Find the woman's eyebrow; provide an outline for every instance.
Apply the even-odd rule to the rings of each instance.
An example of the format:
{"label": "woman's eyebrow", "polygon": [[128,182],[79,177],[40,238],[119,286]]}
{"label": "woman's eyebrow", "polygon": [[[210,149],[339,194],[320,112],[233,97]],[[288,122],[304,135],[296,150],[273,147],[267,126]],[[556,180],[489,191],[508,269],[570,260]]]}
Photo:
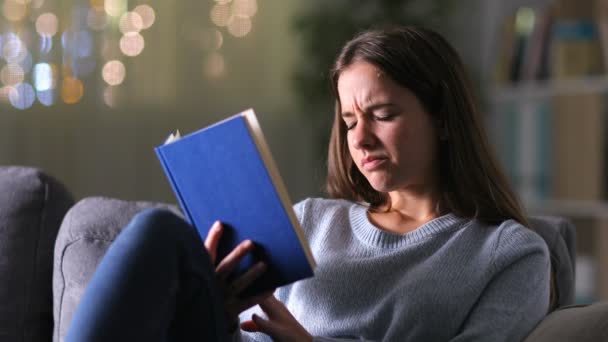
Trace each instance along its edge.
{"label": "woman's eyebrow", "polygon": [[381,109],[387,107],[393,107],[397,106],[393,103],[391,102],[380,102],[378,103],[373,103],[365,107],[364,110],[366,112],[372,112],[378,109]]}
{"label": "woman's eyebrow", "polygon": [[[363,108],[364,112],[368,113],[380,109],[387,107],[393,107],[397,106],[394,103],[390,102],[380,102],[378,103],[373,103]],[[340,114],[342,118],[349,118],[355,116],[351,111],[345,111]]]}
{"label": "woman's eyebrow", "polygon": [[346,118],[350,118],[355,116],[352,112],[348,111],[344,112],[343,112],[340,114],[343,119]]}

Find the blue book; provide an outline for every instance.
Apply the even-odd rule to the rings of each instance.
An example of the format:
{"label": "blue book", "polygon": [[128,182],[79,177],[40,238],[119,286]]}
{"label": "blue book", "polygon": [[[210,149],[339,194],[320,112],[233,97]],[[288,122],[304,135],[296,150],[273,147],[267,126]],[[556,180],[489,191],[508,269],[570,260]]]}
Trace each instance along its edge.
{"label": "blue book", "polygon": [[243,240],[250,239],[256,244],[255,251],[241,262],[234,275],[241,274],[259,260],[264,260],[268,266],[267,272],[255,281],[244,295],[250,295],[281,286],[312,276],[315,262],[274,161],[254,112],[250,109],[186,136],[174,139],[154,149],[157,155],[187,219],[198,231],[202,239],[205,239],[212,224],[217,220],[223,221],[224,229],[218,250],[219,261]]}

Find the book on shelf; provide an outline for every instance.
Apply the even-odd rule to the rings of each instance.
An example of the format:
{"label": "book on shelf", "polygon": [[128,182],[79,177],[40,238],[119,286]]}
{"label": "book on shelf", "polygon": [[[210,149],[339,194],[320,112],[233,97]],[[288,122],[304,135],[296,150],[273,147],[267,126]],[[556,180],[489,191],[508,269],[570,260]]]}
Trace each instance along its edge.
{"label": "book on shelf", "polygon": [[527,40],[527,44],[522,65],[521,79],[527,81],[545,79],[549,77],[548,63],[550,44],[550,38],[551,28],[553,24],[553,7],[549,5],[541,8],[534,9],[534,21],[532,29]]}
{"label": "book on shelf", "polygon": [[602,59],[598,27],[594,18],[594,0],[556,0],[555,5],[555,20],[552,28],[551,69],[552,77],[556,79],[574,79],[597,75],[602,73]]}
{"label": "book on shelf", "polygon": [[241,274],[259,260],[265,261],[268,267],[266,272],[252,284],[245,294],[250,295],[285,285],[313,275],[315,262],[278,170],[254,112],[250,109],[207,127],[182,137],[178,134],[171,136],[164,145],[156,147],[155,151],[185,215],[204,241],[212,224],[219,219],[225,225],[218,249],[218,260],[220,260],[242,241],[249,239],[255,243],[256,249],[239,264],[235,274]]}
{"label": "book on shelf", "polygon": [[608,0],[557,0],[548,4],[536,7],[521,6],[514,12],[504,16],[501,27],[500,44],[497,48],[497,52],[494,78],[497,83],[511,83],[549,79],[566,80],[600,75],[608,68]]}
{"label": "book on shelf", "polygon": [[556,96],[553,100],[554,112],[553,147],[556,152],[553,161],[553,185],[554,197],[560,199],[599,200],[603,198],[603,193],[605,178],[603,170],[606,156],[603,136],[605,132],[604,121],[605,113],[603,95],[598,93],[582,93]]}

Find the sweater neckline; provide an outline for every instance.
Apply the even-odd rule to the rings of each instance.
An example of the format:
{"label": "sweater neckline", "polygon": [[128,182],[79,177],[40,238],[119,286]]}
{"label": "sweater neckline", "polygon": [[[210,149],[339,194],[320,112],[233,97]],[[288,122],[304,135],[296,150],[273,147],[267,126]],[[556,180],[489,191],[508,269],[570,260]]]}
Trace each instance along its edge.
{"label": "sweater neckline", "polygon": [[356,203],[349,209],[349,217],[353,231],[357,238],[370,245],[382,248],[396,248],[407,245],[416,243],[426,239],[434,235],[460,227],[466,220],[451,213],[438,217],[426,223],[414,230],[403,234],[397,234],[383,230],[375,225],[369,220],[368,213],[368,206],[360,203]]}

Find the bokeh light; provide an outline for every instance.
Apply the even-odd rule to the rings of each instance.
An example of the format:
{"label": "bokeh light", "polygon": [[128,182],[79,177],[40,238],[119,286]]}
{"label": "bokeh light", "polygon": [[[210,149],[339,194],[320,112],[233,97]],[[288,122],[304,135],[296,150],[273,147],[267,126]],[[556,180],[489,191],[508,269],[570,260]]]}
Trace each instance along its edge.
{"label": "bokeh light", "polygon": [[119,17],[124,13],[127,11],[127,1],[125,0],[105,0],[104,3],[104,9],[107,14],[113,17]]}
{"label": "bokeh light", "polygon": [[224,75],[225,71],[225,63],[223,55],[218,52],[214,52],[209,54],[203,64],[203,72],[205,76],[212,78],[218,78]]}
{"label": "bokeh light", "polygon": [[33,76],[34,80],[34,84],[37,91],[44,91],[56,88],[57,77],[56,72],[56,66],[46,63],[39,63],[34,66]]}
{"label": "bokeh light", "polygon": [[211,9],[210,16],[212,22],[218,26],[222,27],[227,26],[232,16],[231,7],[227,4],[217,4]]}
{"label": "bokeh light", "polygon": [[133,12],[139,14],[142,19],[142,25],[143,23],[142,29],[148,29],[154,24],[156,17],[154,9],[150,6],[146,4],[142,4],[144,5],[139,5],[134,8]]}
{"label": "bokeh light", "polygon": [[46,37],[50,37],[54,36],[57,32],[58,28],[58,19],[56,15],[52,13],[44,13],[39,16],[36,20],[35,24],[36,30],[40,36]]}
{"label": "bokeh light", "polygon": [[113,86],[121,84],[124,80],[126,75],[126,69],[124,65],[121,61],[117,60],[108,61],[104,66],[102,70],[102,77],[105,82],[110,85]]}
{"label": "bokeh light", "polygon": [[127,56],[131,56],[131,57],[139,55],[143,51],[145,44],[143,36],[136,32],[131,32],[122,36],[119,42],[120,50]]}
{"label": "bokeh light", "polygon": [[16,89],[12,86],[4,86],[0,88],[0,101],[5,102],[9,102],[10,100],[10,94],[13,93],[11,92],[16,93]]}
{"label": "bokeh light", "polygon": [[232,5],[232,14],[237,17],[244,17],[249,18],[253,17],[256,13],[258,8],[257,9],[257,4],[256,0],[233,0]]}
{"label": "bokeh light", "polygon": [[40,50],[39,50],[42,55],[46,55],[47,54],[52,50],[53,44],[53,40],[51,37],[47,36],[41,36],[39,41],[40,45]]}
{"label": "bokeh light", "polygon": [[54,90],[50,89],[49,90],[41,91],[37,91],[36,94],[39,102],[45,106],[51,106],[53,105],[55,101],[54,94]]}
{"label": "bokeh light", "polygon": [[252,25],[251,20],[247,17],[233,17],[229,23],[227,28],[229,33],[236,37],[243,37],[247,35],[251,31]]}
{"label": "bokeh light", "polygon": [[[103,92],[104,102],[109,106],[114,106],[121,90],[118,86],[126,80],[126,66],[120,59],[125,59],[124,55],[133,57],[141,54],[146,46],[142,31],[154,25],[156,20],[156,10],[145,0],[140,0],[130,12],[129,0],[84,0],[67,7],[57,7],[48,0],[4,0],[0,5],[0,10],[6,23],[0,36],[0,57],[3,61],[0,65],[0,100],[20,109],[30,108],[36,101],[45,106],[51,106],[59,102],[73,104],[82,101],[87,82],[93,82],[87,75],[94,73],[98,79],[101,62],[101,77],[108,86],[102,89],[94,87],[95,91]],[[197,25],[195,30],[191,32],[191,39],[193,43],[212,53],[205,60],[205,73],[211,77],[220,77],[224,72],[224,57],[216,52],[222,47],[224,39],[223,34],[215,28],[203,29]],[[254,10],[249,1],[218,0],[214,3],[220,6],[215,9],[225,27],[233,19],[235,10],[242,17],[257,11],[257,2],[253,0]]]}
{"label": "bokeh light", "polygon": [[119,28],[122,33],[125,34],[133,32],[140,32],[143,27],[143,22],[142,18],[138,13],[134,12],[126,12],[120,17],[119,24]]}
{"label": "bokeh light", "polygon": [[33,102],[34,102],[36,97],[35,92],[32,86],[28,83],[20,83],[14,87],[15,91],[11,91],[9,94],[9,99],[11,104],[16,108],[22,110],[26,109],[32,106]]}
{"label": "bokeh light", "polygon": [[80,101],[83,95],[84,91],[84,87],[82,83],[79,79],[72,77],[67,77],[63,79],[61,91],[61,96],[63,100],[66,104],[74,104]]}
{"label": "bokeh light", "polygon": [[8,63],[19,63],[28,54],[27,49],[19,37],[17,37],[14,33],[10,33],[4,36],[4,43],[2,47],[2,55]]}
{"label": "bokeh light", "polygon": [[27,11],[27,7],[24,3],[19,3],[13,0],[5,0],[2,8],[5,18],[11,21],[16,22],[20,21],[26,17]]}
{"label": "bokeh light", "polygon": [[14,86],[24,81],[25,73],[23,69],[19,64],[10,63],[5,65],[4,65],[0,71],[0,80],[3,85],[10,86]]}
{"label": "bokeh light", "polygon": [[202,49],[208,51],[212,51],[220,49],[223,44],[223,37],[222,33],[218,30],[214,28],[209,28],[201,30],[199,41]]}

